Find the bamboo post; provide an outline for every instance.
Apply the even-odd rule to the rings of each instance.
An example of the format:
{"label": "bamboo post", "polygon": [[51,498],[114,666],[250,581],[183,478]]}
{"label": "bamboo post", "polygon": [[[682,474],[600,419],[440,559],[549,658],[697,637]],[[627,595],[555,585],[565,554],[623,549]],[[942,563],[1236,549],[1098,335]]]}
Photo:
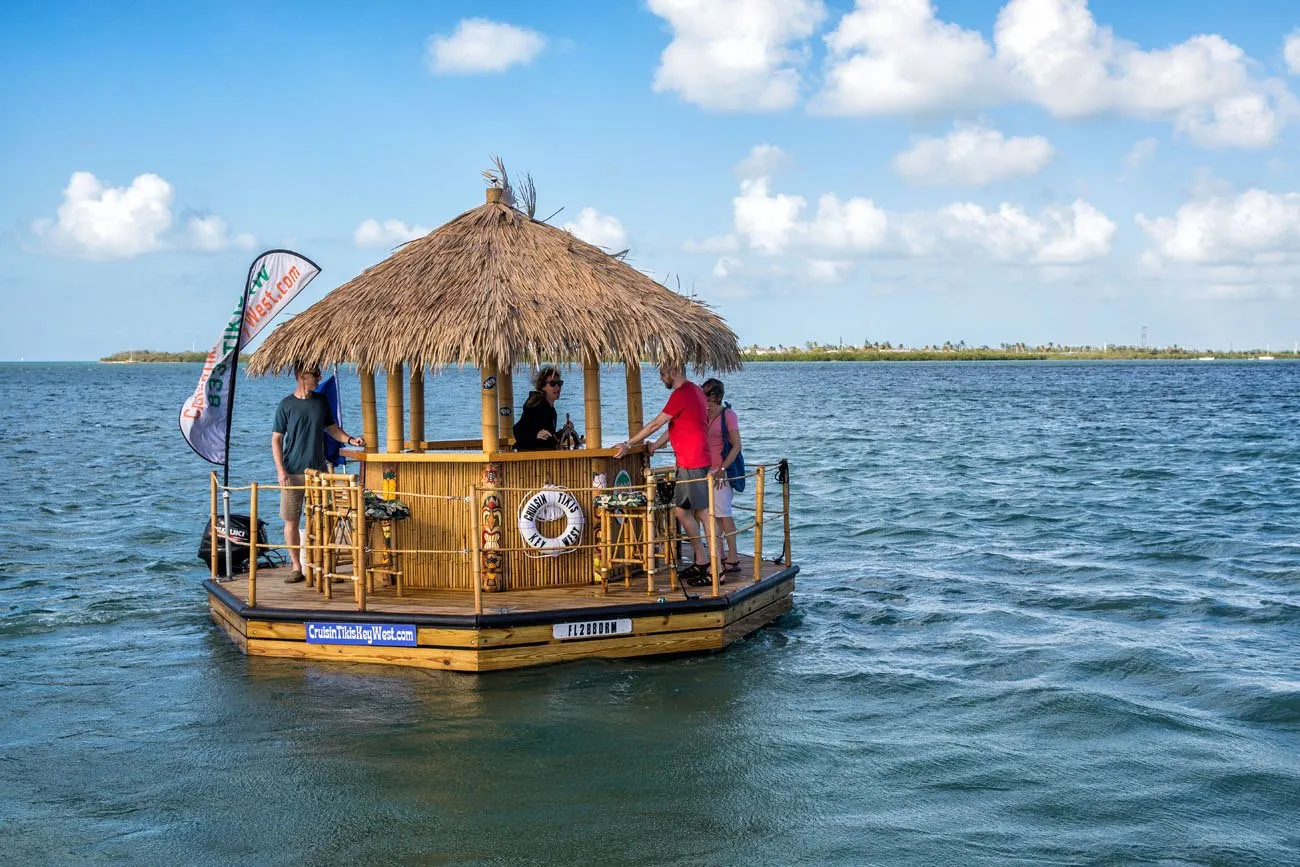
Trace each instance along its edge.
{"label": "bamboo post", "polygon": [[514,412],[513,402],[514,394],[512,365],[506,364],[501,366],[498,375],[497,389],[498,393],[498,439],[505,447],[509,445],[513,434]]}
{"label": "bamboo post", "polygon": [[645,487],[646,504],[645,521],[645,549],[643,553],[643,567],[647,577],[647,595],[654,595],[655,572],[656,568],[654,551],[655,529],[655,485],[652,472],[648,466],[644,470],[646,480]]}
{"label": "bamboo post", "polygon": [[[338,495],[334,490],[334,486],[326,484],[325,480],[318,480],[321,485],[321,584],[320,589],[327,599],[334,599],[334,578],[332,574],[337,566],[334,553],[334,528],[339,524],[333,513],[338,504],[333,501]],[[370,451],[370,442],[368,438],[365,442],[365,450]]]}
{"label": "bamboo post", "polygon": [[643,426],[643,406],[642,383],[640,364],[625,364],[626,397],[627,405],[628,433],[629,437],[635,436]]}
{"label": "bamboo post", "polygon": [[707,529],[710,565],[710,572],[712,580],[712,594],[715,598],[720,595],[720,555],[717,534],[717,522],[714,516],[715,502],[715,489],[712,474],[705,476],[705,481],[708,491],[708,511],[707,515],[708,525]]}
{"label": "bamboo post", "polygon": [[761,580],[762,552],[762,540],[764,516],[765,468],[760,464],[756,469],[756,482],[755,497],[756,501],[755,514],[753,572],[753,580],[756,584]]}
{"label": "bamboo post", "polygon": [[481,379],[481,427],[482,449],[485,454],[499,451],[499,435],[497,405],[497,387],[498,383],[497,366],[493,360],[481,365],[480,371]]}
{"label": "bamboo post", "polygon": [[358,374],[360,382],[363,424],[363,435],[366,442],[364,451],[368,453],[377,453],[379,439],[376,400],[376,393],[374,372],[370,369],[359,369]]}
{"label": "bamboo post", "polygon": [[611,530],[612,522],[609,508],[600,509],[601,551],[601,558],[599,574],[602,585],[602,596],[608,595],[608,588],[612,573],[612,567],[613,547],[611,543]]}
{"label": "bamboo post", "polygon": [[218,485],[216,472],[212,471],[210,475],[210,548],[211,580],[215,581],[217,577],[217,553],[218,549],[217,518],[217,495]]}
{"label": "bamboo post", "polygon": [[481,550],[481,541],[480,510],[478,488],[476,485],[469,502],[471,527],[471,575],[473,590],[475,614],[482,614]]}
{"label": "bamboo post", "polygon": [[249,548],[250,552],[248,586],[248,604],[251,608],[256,606],[256,584],[258,551],[257,547],[258,525],[258,482],[252,481],[250,491],[250,505],[249,509],[250,529]]}
{"label": "bamboo post", "polygon": [[412,365],[409,373],[410,433],[413,451],[418,454],[423,451],[422,445],[425,438],[425,428],[424,375],[423,368]]}
{"label": "bamboo post", "polygon": [[594,355],[588,355],[584,361],[584,405],[586,449],[598,449],[602,447],[601,404],[600,399],[600,368],[599,359]]}
{"label": "bamboo post", "polygon": [[[365,611],[367,603],[366,592],[366,570],[365,551],[367,529],[364,502],[363,490],[359,481],[351,486],[349,493],[355,517],[354,536],[354,574],[358,611]],[[400,391],[401,381],[399,372],[398,385]]]}
{"label": "bamboo post", "polygon": [[403,365],[399,363],[388,367],[386,374],[387,398],[386,453],[395,454],[402,452],[405,442],[404,430]]}
{"label": "bamboo post", "polygon": [[784,480],[782,484],[784,539],[785,565],[788,566],[792,564],[791,538],[790,517],[790,505],[789,474],[788,470],[783,474]]}

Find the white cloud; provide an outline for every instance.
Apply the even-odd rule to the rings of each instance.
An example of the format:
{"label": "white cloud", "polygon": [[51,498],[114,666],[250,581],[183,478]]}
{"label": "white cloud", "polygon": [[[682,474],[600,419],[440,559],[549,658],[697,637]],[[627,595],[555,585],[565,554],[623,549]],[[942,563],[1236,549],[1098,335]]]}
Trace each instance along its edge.
{"label": "white cloud", "polygon": [[580,211],[576,221],[563,224],[564,229],[582,240],[599,247],[617,252],[627,248],[627,233],[618,218],[601,214],[592,207],[585,207]]}
{"label": "white cloud", "polygon": [[248,233],[240,233],[232,236],[224,219],[216,215],[190,217],[187,224],[188,236],[187,245],[201,251],[214,252],[234,248],[244,250],[252,249],[256,243],[255,237]]}
{"label": "white cloud", "polygon": [[1025,98],[1040,104],[1059,117],[1071,118],[1112,111],[1143,118],[1169,120],[1203,146],[1265,147],[1273,143],[1285,120],[1294,113],[1292,97],[1274,82],[1252,78],[1244,51],[1217,35],[1197,35],[1167,49],[1145,51],[1097,25],[1084,0],[1011,0],[999,14],[994,32],[998,59],[1009,70]]}
{"label": "white cloud", "polygon": [[441,74],[470,74],[502,72],[514,65],[527,65],[544,49],[546,38],[536,31],[479,18],[470,18],[460,21],[452,35],[431,35],[427,45],[427,61],[431,71]]}
{"label": "white cloud", "polygon": [[955,203],[931,212],[889,213],[864,196],[842,199],[835,193],[821,194],[812,219],[805,219],[806,200],[801,196],[775,192],[768,177],[742,180],[740,194],[733,199],[734,232],[726,236],[740,245],[771,256],[835,251],[840,258],[826,259],[813,255],[809,261],[838,264],[809,265],[805,274],[826,280],[846,272],[843,263],[869,255],[896,254],[910,257],[953,260],[975,256],[1001,263],[1042,266],[1072,266],[1104,257],[1110,252],[1117,228],[1114,222],[1086,201],[1079,200],[1068,206],[1051,206],[1034,215],[1006,202],[994,211],[974,203]]}
{"label": "white cloud", "polygon": [[688,240],[682,245],[685,251],[695,253],[727,253],[739,251],[741,245],[739,239],[733,234],[707,238],[702,241]]}
{"label": "white cloud", "polygon": [[[823,89],[809,104],[812,111],[843,115],[912,114],[1021,101],[1040,105],[1059,118],[1077,118],[1108,112],[1171,123],[1204,147],[1261,148],[1274,144],[1284,124],[1297,115],[1296,100],[1279,80],[1253,77],[1251,61],[1240,48],[1217,35],[1197,35],[1166,49],[1144,50],[1097,23],[1084,0],[1010,0],[997,15],[992,46],[981,34],[938,19],[930,0],[860,0],[825,39],[828,47]],[[1287,44],[1300,56],[1300,38]]]}
{"label": "white cloud", "polygon": [[743,264],[740,260],[733,257],[723,256],[717,260],[712,271],[712,275],[716,278],[720,279],[724,279],[743,268]]}
{"label": "white cloud", "polygon": [[1271,97],[1263,92],[1248,92],[1221,99],[1209,106],[1190,107],[1179,115],[1176,126],[1180,131],[1187,132],[1194,141],[1205,147],[1233,147],[1251,149],[1265,148],[1274,144],[1288,117],[1292,115],[1292,99],[1285,93]]}
{"label": "white cloud", "polygon": [[1284,58],[1289,72],[1293,75],[1300,75],[1300,29],[1296,29],[1286,36],[1284,43]]}
{"label": "white cloud", "polygon": [[1038,136],[1005,138],[1000,131],[978,126],[959,127],[944,138],[923,138],[895,157],[894,164],[899,173],[917,183],[940,185],[948,184],[982,186],[1010,178],[1030,176],[1041,170],[1053,156],[1053,149],[1047,139]]}
{"label": "white cloud", "polygon": [[842,202],[832,193],[820,195],[817,214],[804,231],[808,243],[817,247],[864,251],[875,250],[883,245],[888,227],[888,219],[884,211],[876,206],[870,199],[855,197]]}
{"label": "white cloud", "polygon": [[1124,158],[1126,168],[1133,170],[1142,166],[1154,156],[1158,148],[1158,141],[1154,138],[1149,137],[1138,141]]}
{"label": "white cloud", "polygon": [[71,177],[55,220],[47,219],[37,220],[32,227],[34,233],[57,250],[94,259],[127,258],[164,248],[163,234],[172,226],[173,187],[155,174],[143,174],[136,177],[128,187],[107,187],[91,172],[76,172]]}
{"label": "white cloud", "polygon": [[800,69],[807,55],[805,44],[826,15],[822,0],[714,0],[704,3],[693,0],[648,0],[650,11],[667,21],[674,34],[672,40],[662,53],[652,86],[656,92],[674,92],[687,101],[709,109],[732,111],[765,111],[787,109],[798,101],[803,81]]}
{"label": "white cloud", "polygon": [[1162,260],[1187,264],[1243,263],[1274,264],[1293,260],[1300,251],[1300,193],[1275,194],[1259,189],[1251,189],[1235,197],[1214,196],[1181,205],[1172,217],[1149,218],[1139,213],[1135,219],[1155,244],[1144,257],[1145,264],[1158,266]]}
{"label": "white cloud", "polygon": [[754,146],[746,157],[735,168],[736,176],[743,180],[771,176],[790,162],[788,154],[779,147],[765,143]]}
{"label": "white cloud", "polygon": [[853,263],[849,261],[837,260],[809,259],[805,264],[807,277],[815,282],[830,283],[841,283],[853,267]]}
{"label": "white cloud", "polygon": [[354,232],[354,242],[357,247],[393,247],[424,236],[433,230],[419,225],[408,226],[403,222],[391,219],[382,223],[373,219],[367,219],[360,223]]}
{"label": "white cloud", "polygon": [[767,177],[741,181],[741,194],[733,199],[733,213],[736,232],[753,247],[768,253],[781,252],[788,244],[798,225],[798,217],[806,202],[800,197],[769,193]]}
{"label": "white cloud", "polygon": [[1046,208],[1036,218],[1017,206],[1005,202],[995,211],[973,203],[954,203],[931,213],[911,213],[899,228],[907,251],[914,256],[947,259],[961,258],[974,253],[1004,264],[1075,265],[1103,257],[1109,253],[1117,227],[1114,222],[1088,203],[1080,200],[1067,207],[1053,206]]}
{"label": "white cloud", "polygon": [[979,33],[937,20],[929,0],[858,0],[857,8],[843,17],[835,30],[825,37],[828,53],[825,88],[813,102],[814,111],[843,115],[871,115],[902,112],[922,112],[962,105],[968,107],[986,101],[996,89],[998,75],[989,46]]}

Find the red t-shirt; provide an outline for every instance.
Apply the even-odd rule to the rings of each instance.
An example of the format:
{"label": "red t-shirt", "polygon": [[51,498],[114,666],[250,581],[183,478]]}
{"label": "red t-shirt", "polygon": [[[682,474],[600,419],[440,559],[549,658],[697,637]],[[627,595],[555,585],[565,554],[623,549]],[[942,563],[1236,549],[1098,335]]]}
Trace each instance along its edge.
{"label": "red t-shirt", "polygon": [[672,416],[668,427],[669,439],[675,454],[677,467],[683,469],[710,468],[710,459],[706,433],[707,423],[707,401],[701,388],[693,382],[688,381],[672,392],[663,412]]}

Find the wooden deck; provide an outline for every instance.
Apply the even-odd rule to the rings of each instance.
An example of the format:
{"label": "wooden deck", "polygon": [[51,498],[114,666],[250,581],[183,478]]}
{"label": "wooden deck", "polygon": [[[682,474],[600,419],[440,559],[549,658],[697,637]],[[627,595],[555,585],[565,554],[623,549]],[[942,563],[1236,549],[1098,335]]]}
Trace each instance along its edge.
{"label": "wooden deck", "polygon": [[[798,565],[760,564],[761,581],[754,582],[752,559],[741,556],[742,571],[728,574],[718,597],[712,597],[712,587],[670,589],[667,574],[659,576],[653,593],[647,593],[645,575],[631,576],[630,587],[616,579],[604,594],[599,584],[483,594],[483,613],[475,614],[473,594],[461,591],[406,590],[401,598],[389,587],[367,594],[366,612],[358,611],[350,582],[334,583],[332,600],[303,583],[285,584],[288,568],[258,569],[255,606],[248,606],[248,575],[223,583],[205,581],[212,618],[245,654],[405,665],[465,671],[480,671],[538,665],[585,657],[628,657],[719,650],[790,610]],[[338,643],[319,639],[321,625],[343,624],[373,630],[398,627],[417,637],[397,647],[382,641]]]}

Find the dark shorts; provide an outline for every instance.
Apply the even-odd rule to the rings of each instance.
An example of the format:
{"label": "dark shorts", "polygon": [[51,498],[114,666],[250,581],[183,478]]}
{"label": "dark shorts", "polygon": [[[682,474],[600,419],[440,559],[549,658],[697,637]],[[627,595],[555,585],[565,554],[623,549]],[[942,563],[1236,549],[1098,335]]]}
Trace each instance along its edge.
{"label": "dark shorts", "polygon": [[674,506],[694,511],[708,510],[708,485],[707,478],[710,468],[703,467],[691,469],[675,469],[675,489]]}

